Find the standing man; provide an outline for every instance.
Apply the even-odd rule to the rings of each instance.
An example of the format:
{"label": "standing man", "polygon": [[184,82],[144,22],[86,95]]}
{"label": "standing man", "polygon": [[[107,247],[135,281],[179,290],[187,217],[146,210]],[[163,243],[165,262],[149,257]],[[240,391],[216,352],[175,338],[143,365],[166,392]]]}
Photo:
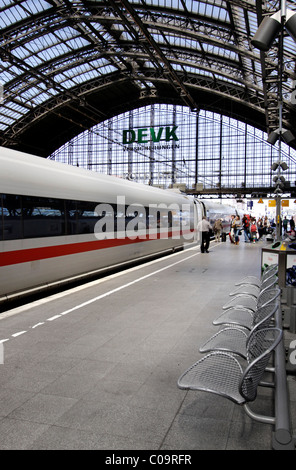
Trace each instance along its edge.
{"label": "standing man", "polygon": [[244,232],[245,242],[250,243],[250,223],[249,219],[245,213],[242,220],[243,228]]}
{"label": "standing man", "polygon": [[285,216],[283,221],[284,235],[288,234],[287,233],[288,221],[286,216]]}
{"label": "standing man", "polygon": [[292,216],[289,222],[290,222],[290,232],[295,231],[295,222],[293,216]]}
{"label": "standing man", "polygon": [[210,235],[209,231],[213,228],[207,219],[204,215],[197,225],[197,230],[202,233],[201,234],[201,253],[205,253],[203,252],[209,253],[208,249],[209,247],[210,239]]}

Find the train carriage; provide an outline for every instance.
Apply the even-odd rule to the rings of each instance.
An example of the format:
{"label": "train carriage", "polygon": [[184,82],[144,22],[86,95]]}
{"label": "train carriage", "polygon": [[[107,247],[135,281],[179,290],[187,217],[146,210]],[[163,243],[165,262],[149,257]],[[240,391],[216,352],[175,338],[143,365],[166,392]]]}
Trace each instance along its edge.
{"label": "train carriage", "polygon": [[207,215],[212,223],[218,216],[223,219],[225,230],[229,230],[230,214],[235,210],[228,206],[198,199],[172,190],[165,190],[86,170],[5,148],[0,146],[0,303],[8,300],[73,281],[81,279],[140,260],[182,249],[188,244],[199,242],[199,235],[196,230],[197,223],[203,215]]}
{"label": "train carriage", "polygon": [[81,169],[1,147],[0,152],[0,247],[1,251],[0,264],[1,281],[0,286],[0,299],[4,300],[92,274],[146,257],[182,248],[185,244],[196,240],[196,220],[200,218],[202,209],[198,203],[191,197],[132,182],[119,178]]}

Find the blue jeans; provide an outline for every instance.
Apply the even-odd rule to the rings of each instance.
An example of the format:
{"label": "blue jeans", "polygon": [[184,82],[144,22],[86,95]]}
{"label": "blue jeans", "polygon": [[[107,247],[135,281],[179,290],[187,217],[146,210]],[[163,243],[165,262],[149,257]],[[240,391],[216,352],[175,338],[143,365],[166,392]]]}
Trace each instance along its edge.
{"label": "blue jeans", "polygon": [[248,229],[246,227],[244,230],[245,242],[251,241],[250,240],[250,233]]}

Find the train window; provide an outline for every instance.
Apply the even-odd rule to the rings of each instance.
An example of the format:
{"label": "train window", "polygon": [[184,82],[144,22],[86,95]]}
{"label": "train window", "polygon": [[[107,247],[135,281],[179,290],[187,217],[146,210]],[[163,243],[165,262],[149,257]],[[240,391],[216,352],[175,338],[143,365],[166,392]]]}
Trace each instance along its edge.
{"label": "train window", "polygon": [[116,230],[116,209],[115,205],[86,201],[66,201],[67,227],[67,234],[80,234],[100,232],[103,233],[107,232],[113,235]]}
{"label": "train window", "polygon": [[189,228],[190,226],[190,211],[184,210],[180,212],[181,228]]}
{"label": "train window", "polygon": [[108,232],[109,237],[123,236],[136,237],[146,237],[148,228],[150,236],[175,227],[182,228],[184,224],[189,226],[190,215],[174,207],[170,208],[155,206],[145,207],[137,204],[120,207],[110,204],[86,201],[65,200],[30,196],[8,195],[2,195],[0,203],[0,239],[9,240],[23,238],[50,237],[54,236],[97,233],[98,229],[104,238]]}
{"label": "train window", "polygon": [[57,236],[65,234],[65,209],[63,200],[47,198],[27,196],[22,196],[22,212],[24,232],[24,238],[28,238],[52,236]]}
{"label": "train window", "polygon": [[179,222],[179,215],[176,216],[176,210],[168,210],[167,208],[163,208],[156,206],[150,206],[149,209],[147,207],[146,212],[147,228],[152,229],[152,230],[156,228],[161,229],[166,229],[170,228],[176,224],[176,217]]}
{"label": "train window", "polygon": [[126,221],[125,219],[126,227],[126,235],[130,238],[134,238],[143,236],[144,237],[146,236],[147,220],[147,212],[145,207],[137,204],[133,204],[126,208]]}
{"label": "train window", "polygon": [[15,195],[2,195],[2,224],[3,240],[9,240],[23,238],[22,212],[22,205],[21,196]]}
{"label": "train window", "polygon": [[78,217],[77,202],[75,201],[71,201],[67,200],[66,202],[65,200],[65,213],[66,217],[65,230],[65,234],[67,235],[76,234],[78,225],[77,223],[78,221]]}
{"label": "train window", "polygon": [[84,201],[66,201],[67,227],[67,234],[80,234],[93,233],[95,225],[98,219],[98,216],[96,212],[96,207],[98,203],[94,202]]}
{"label": "train window", "polygon": [[126,222],[125,213],[122,209],[118,210],[118,207],[115,211],[115,223],[114,228],[115,232],[117,232],[119,237],[123,237],[125,236],[125,232]]}
{"label": "train window", "polygon": [[181,223],[182,219],[182,211],[178,210],[173,210],[172,212],[171,210],[172,218],[172,226],[175,228],[180,228]]}
{"label": "train window", "polygon": [[115,236],[116,226],[115,219],[116,221],[116,206],[111,204],[101,203],[96,206],[95,210],[97,218],[97,222],[94,230],[98,238],[106,238],[101,235],[107,233],[109,233],[108,238],[112,238]]}

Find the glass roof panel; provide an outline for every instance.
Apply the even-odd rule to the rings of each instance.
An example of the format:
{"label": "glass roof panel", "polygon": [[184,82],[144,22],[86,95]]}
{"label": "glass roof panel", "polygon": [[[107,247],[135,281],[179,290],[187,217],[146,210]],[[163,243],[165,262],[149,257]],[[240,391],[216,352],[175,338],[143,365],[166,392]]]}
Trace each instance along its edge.
{"label": "glass roof panel", "polygon": [[4,28],[16,22],[29,18],[32,14],[36,14],[42,11],[48,10],[51,6],[48,2],[41,0],[27,0],[22,2],[16,3],[15,1],[1,0],[3,5],[0,9],[1,13],[0,18],[0,27]]}
{"label": "glass roof panel", "polygon": [[[263,93],[262,67],[259,50],[252,47],[248,35],[253,36],[257,29],[256,0],[201,0],[129,0],[129,6],[135,10],[136,16],[129,12],[121,2],[115,2],[116,6],[106,0],[89,2],[82,0],[71,2],[64,0],[2,0],[0,7],[0,28],[6,28],[0,40],[0,81],[4,86],[4,100],[9,110],[9,116],[14,115],[16,121],[30,112],[30,106],[39,106],[66,90],[75,94],[78,87],[98,77],[116,74],[115,83],[120,72],[123,79],[127,77],[142,88],[144,83],[150,83],[154,71],[152,88],[156,86],[158,78],[162,83],[168,82],[167,76],[163,75],[163,59],[154,47],[155,42],[171,65],[164,70],[174,70],[183,78],[184,73],[206,77],[210,80],[227,83],[227,89],[231,89],[230,83],[237,87],[256,86],[256,92],[263,104]],[[285,97],[291,92],[293,74],[295,70],[295,41],[288,35],[284,38],[287,78],[284,85]],[[287,0],[287,7],[296,11],[295,1]],[[269,10],[276,7],[276,2],[262,2],[262,8],[268,3]],[[276,57],[272,56],[272,65],[276,70]],[[131,73],[131,59],[135,64]],[[13,98],[17,100],[18,105],[12,102]],[[29,106],[24,106],[28,100]]]}
{"label": "glass roof panel", "polygon": [[17,111],[19,110],[12,109],[7,107],[5,107],[5,119],[9,120],[9,118],[11,118],[10,120],[16,119],[15,118],[15,116],[18,115],[20,117],[24,114]]}
{"label": "glass roof panel", "polygon": [[10,115],[17,115],[21,116],[25,114],[27,112],[28,106],[23,106],[18,102],[19,103],[12,102],[10,105],[11,112],[12,114]]}

